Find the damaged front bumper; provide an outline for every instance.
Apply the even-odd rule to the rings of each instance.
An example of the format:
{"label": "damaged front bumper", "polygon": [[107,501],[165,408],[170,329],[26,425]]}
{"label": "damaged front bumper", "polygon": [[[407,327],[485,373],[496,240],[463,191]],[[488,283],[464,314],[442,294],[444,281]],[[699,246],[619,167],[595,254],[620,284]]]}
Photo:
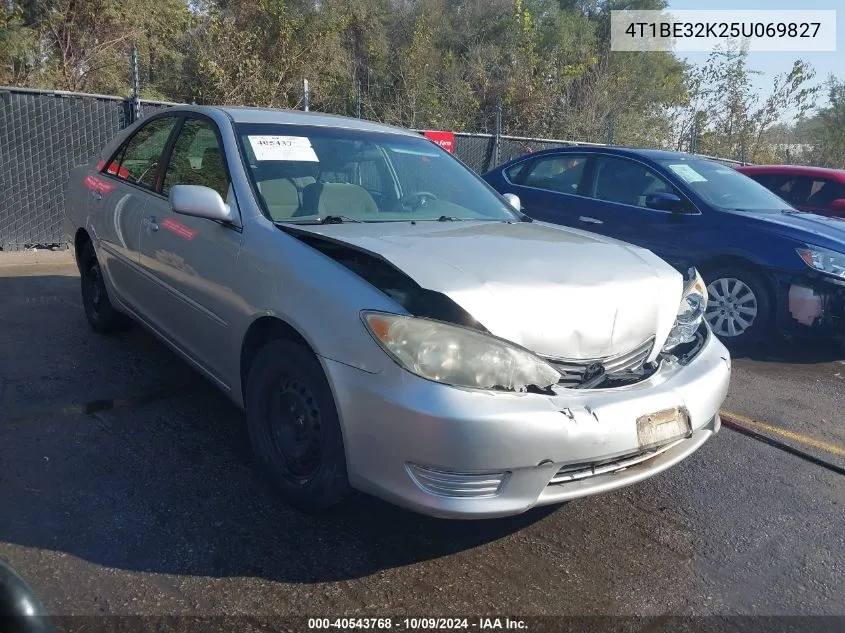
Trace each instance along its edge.
{"label": "damaged front bumper", "polygon": [[801,273],[787,272],[776,273],[777,302],[778,326],[781,331],[788,334],[803,335],[807,334],[825,336],[836,335],[845,336],[845,280],[810,271]]}
{"label": "damaged front bumper", "polygon": [[[661,472],[690,455],[720,429],[719,409],[727,393],[731,369],[730,357],[724,346],[706,329],[707,335],[687,358],[667,359],[646,379],[630,385],[609,389],[555,389],[551,395],[490,392],[453,388],[421,379],[395,366],[374,375],[328,359],[322,359],[334,393],[344,432],[349,480],[353,487],[424,514],[454,518],[486,518],[517,514],[539,505],[553,504],[626,486]],[[680,411],[688,421],[688,431],[683,437],[643,438],[639,422],[668,411]]]}

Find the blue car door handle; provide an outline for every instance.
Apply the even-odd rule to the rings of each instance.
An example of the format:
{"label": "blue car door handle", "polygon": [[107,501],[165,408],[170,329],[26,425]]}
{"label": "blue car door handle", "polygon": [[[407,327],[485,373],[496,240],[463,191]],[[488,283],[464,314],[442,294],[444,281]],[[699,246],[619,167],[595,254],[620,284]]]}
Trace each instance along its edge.
{"label": "blue car door handle", "polygon": [[605,223],[603,221],[596,218],[589,217],[585,216],[581,216],[578,218],[580,222],[594,224],[601,224]]}

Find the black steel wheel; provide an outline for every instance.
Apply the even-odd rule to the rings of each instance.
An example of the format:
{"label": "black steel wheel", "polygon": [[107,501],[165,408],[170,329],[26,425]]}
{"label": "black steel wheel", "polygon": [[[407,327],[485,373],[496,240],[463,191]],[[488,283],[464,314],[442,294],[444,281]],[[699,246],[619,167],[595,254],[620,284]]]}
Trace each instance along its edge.
{"label": "black steel wheel", "polygon": [[83,306],[89,324],[93,330],[99,333],[108,333],[124,329],[128,322],[128,318],[113,307],[108,295],[101,268],[94,251],[93,245],[89,242],[83,249],[80,259],[81,281],[81,291]]}
{"label": "black steel wheel", "polygon": [[275,487],[291,505],[305,511],[319,511],[337,504],[350,492],[348,483],[342,433],[332,394],[322,369],[314,354],[302,346],[287,340],[275,340],[268,343],[257,355],[249,371],[246,389],[246,410],[251,442],[256,456]]}

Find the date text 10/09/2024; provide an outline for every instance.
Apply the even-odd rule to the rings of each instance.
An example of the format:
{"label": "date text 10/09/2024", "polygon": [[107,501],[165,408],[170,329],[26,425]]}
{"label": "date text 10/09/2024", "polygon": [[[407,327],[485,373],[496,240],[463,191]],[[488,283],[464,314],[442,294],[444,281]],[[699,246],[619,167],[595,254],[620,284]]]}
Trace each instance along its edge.
{"label": "date text 10/09/2024", "polygon": [[449,618],[426,617],[411,618],[308,618],[308,630],[350,630],[361,629],[419,631],[476,630],[527,630],[527,624],[523,619],[504,617]]}

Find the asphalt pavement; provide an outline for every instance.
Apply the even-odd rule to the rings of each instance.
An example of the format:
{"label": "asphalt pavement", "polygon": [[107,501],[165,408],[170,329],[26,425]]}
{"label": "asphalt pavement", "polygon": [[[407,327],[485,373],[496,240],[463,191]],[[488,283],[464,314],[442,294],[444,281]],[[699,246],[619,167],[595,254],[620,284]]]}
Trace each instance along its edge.
{"label": "asphalt pavement", "polygon": [[[0,530],[0,553],[37,589],[50,613],[58,615],[365,615],[369,616],[544,615],[845,615],[845,475],[728,428],[677,467],[633,487],[500,521],[452,522],[424,518],[362,496],[324,518],[308,517],[286,507],[255,472],[241,412],[140,326],[116,336],[98,336],[88,328],[80,303],[78,274],[66,254],[0,255]],[[845,350],[832,344],[776,343],[735,357],[733,385],[724,409],[763,434],[829,464],[845,467]]]}

